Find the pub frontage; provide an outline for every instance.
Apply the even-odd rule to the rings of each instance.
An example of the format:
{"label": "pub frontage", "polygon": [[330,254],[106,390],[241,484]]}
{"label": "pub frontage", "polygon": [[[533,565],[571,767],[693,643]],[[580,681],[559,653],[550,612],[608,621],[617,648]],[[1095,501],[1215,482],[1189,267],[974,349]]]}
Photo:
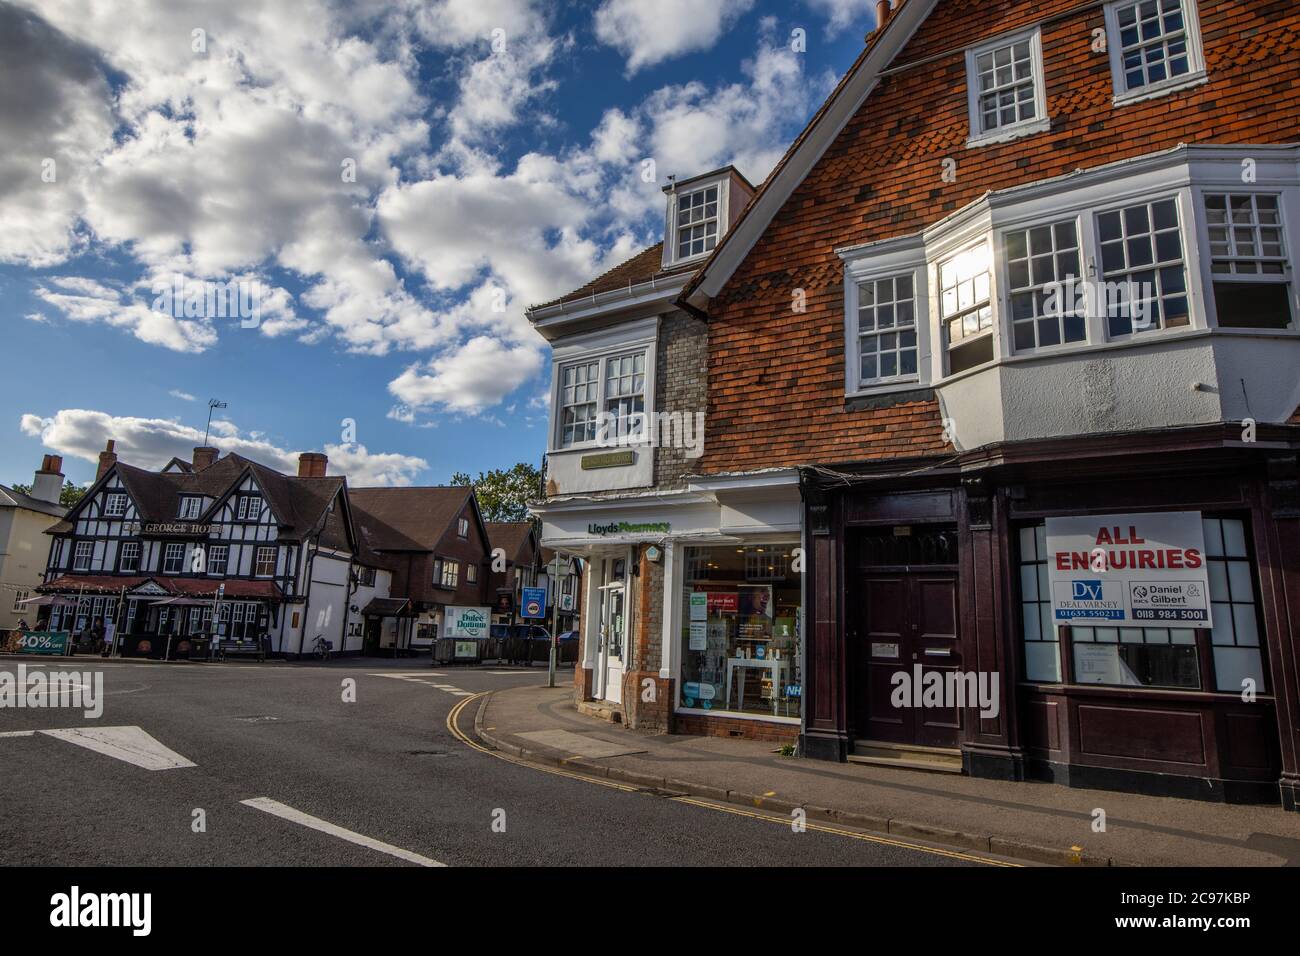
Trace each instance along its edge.
{"label": "pub frontage", "polygon": [[[896,464],[805,468],[802,472],[810,557],[810,616],[802,753],[840,761],[892,749],[934,759],[951,753],[969,775],[1011,780],[1042,779],[1064,784],[1231,802],[1279,802],[1297,809],[1300,738],[1299,642],[1292,623],[1300,618],[1300,507],[1296,466],[1299,441],[1294,426],[1262,426],[1256,442],[1243,445],[1239,426],[1217,425],[1092,438],[1009,443],[899,468]],[[991,686],[993,702],[937,695],[921,707],[895,694],[900,673],[914,675],[928,687]],[[1060,544],[1059,531],[1077,526],[1096,530],[1087,543]]]}

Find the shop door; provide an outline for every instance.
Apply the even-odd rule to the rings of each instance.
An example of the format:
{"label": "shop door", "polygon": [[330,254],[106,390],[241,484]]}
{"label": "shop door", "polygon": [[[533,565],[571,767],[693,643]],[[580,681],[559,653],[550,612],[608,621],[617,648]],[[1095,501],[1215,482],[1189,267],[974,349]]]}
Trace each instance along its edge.
{"label": "shop door", "polygon": [[[855,702],[857,709],[857,734],[860,739],[914,746],[957,748],[960,742],[961,712],[949,691],[948,675],[961,671],[956,575],[942,572],[867,573],[863,579],[861,614],[855,650]],[[921,697],[929,675],[935,672],[943,682],[942,700],[926,702]],[[906,675],[901,685],[894,675]]]}
{"label": "shop door", "polygon": [[606,583],[600,588],[599,650],[595,676],[596,688],[595,697],[617,704],[622,702],[622,682],[625,669],[626,639],[626,591],[623,579],[626,563],[622,560],[606,559],[604,563]]}

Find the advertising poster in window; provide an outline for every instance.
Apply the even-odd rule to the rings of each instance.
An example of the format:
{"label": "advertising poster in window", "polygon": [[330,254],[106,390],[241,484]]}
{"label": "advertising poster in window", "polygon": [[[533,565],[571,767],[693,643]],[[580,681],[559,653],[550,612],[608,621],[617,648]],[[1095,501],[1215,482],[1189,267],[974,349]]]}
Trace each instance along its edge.
{"label": "advertising poster in window", "polygon": [[1180,625],[1211,628],[1208,570],[1205,559],[1204,534],[1199,511],[1050,518],[1046,522],[1048,570],[1054,620],[1059,624],[1101,624]]}

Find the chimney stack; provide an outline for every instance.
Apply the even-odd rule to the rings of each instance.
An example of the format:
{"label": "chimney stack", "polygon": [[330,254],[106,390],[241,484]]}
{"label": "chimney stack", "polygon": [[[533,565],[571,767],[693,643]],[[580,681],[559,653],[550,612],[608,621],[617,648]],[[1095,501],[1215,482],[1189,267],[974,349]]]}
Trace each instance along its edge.
{"label": "chimney stack", "polygon": [[192,461],[192,466],[195,472],[201,471],[214,463],[217,459],[219,455],[219,449],[209,446],[194,447]]}
{"label": "chimney stack", "polygon": [[326,455],[320,453],[307,452],[299,454],[298,478],[325,478],[328,460]]}
{"label": "chimney stack", "polygon": [[886,26],[897,4],[890,0],[877,0],[876,7],[876,32],[878,32]]}
{"label": "chimney stack", "polygon": [[35,474],[31,492],[31,497],[53,504],[59,503],[64,480],[64,476],[61,470],[62,464],[62,457],[48,454],[43,457],[42,466]]}
{"label": "chimney stack", "polygon": [[107,441],[106,449],[99,454],[99,460],[98,469],[96,475],[96,481],[102,478],[117,462],[117,456],[114,451],[115,445],[115,441],[111,439]]}

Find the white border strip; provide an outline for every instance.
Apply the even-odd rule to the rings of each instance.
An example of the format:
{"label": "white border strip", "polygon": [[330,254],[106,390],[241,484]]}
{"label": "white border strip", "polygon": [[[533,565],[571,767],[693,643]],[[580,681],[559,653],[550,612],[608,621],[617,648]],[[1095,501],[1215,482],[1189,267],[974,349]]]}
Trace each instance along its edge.
{"label": "white border strip", "polygon": [[351,831],[307,814],[267,797],[261,797],[241,801],[242,804],[294,823],[385,854],[425,867],[446,867],[444,863]]}

